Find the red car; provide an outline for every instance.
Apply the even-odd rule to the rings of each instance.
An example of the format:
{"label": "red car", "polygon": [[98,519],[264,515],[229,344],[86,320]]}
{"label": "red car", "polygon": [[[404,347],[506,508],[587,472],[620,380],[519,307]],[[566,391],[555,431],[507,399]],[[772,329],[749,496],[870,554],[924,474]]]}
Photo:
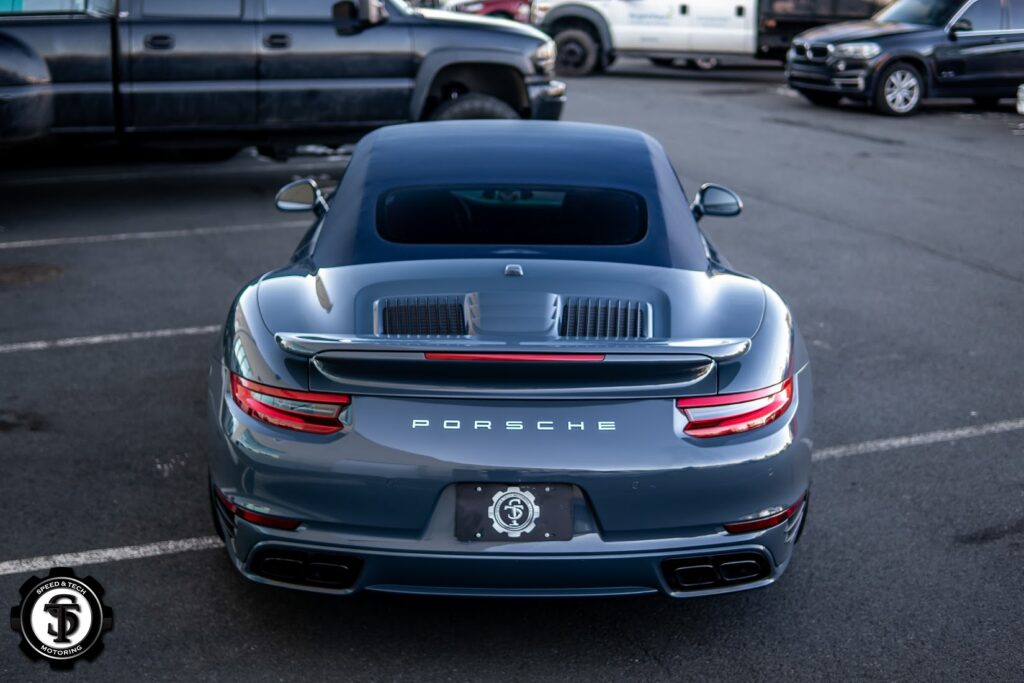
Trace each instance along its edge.
{"label": "red car", "polygon": [[455,12],[468,13],[495,18],[507,19],[530,23],[530,0],[452,0],[443,4],[443,9]]}

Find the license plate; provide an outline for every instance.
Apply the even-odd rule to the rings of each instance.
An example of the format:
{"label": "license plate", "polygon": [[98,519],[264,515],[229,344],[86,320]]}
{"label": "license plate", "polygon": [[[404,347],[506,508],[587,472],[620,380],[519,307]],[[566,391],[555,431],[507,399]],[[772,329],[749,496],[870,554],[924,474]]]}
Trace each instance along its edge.
{"label": "license plate", "polygon": [[573,523],[573,486],[566,484],[471,484],[457,484],[455,531],[456,539],[463,541],[545,541],[568,540],[572,537]]}

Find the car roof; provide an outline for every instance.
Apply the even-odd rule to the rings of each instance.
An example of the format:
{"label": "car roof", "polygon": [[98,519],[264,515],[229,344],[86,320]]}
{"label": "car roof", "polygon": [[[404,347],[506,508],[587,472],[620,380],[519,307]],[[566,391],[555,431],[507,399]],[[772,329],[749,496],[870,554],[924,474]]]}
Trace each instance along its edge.
{"label": "car roof", "polygon": [[380,262],[440,258],[495,258],[513,253],[499,245],[414,245],[386,242],[376,230],[377,208],[382,197],[391,190],[442,186],[521,185],[626,190],[641,196],[646,206],[647,234],[640,243],[620,246],[540,246],[516,252],[540,258],[613,261],[699,270],[707,268],[704,245],[675,172],[661,145],[646,133],[621,127],[567,122],[491,120],[463,120],[386,126],[364,137],[356,147],[312,248],[313,261],[324,267]]}
{"label": "car roof", "polygon": [[[653,157],[661,151],[660,145],[646,134],[631,129],[594,124],[542,121],[474,120],[407,124],[385,127],[367,136],[360,144],[368,153],[367,180],[370,184],[401,186],[487,181],[568,184],[579,186],[614,187],[637,190],[650,185],[654,181]],[[432,169],[427,177],[423,169]]]}

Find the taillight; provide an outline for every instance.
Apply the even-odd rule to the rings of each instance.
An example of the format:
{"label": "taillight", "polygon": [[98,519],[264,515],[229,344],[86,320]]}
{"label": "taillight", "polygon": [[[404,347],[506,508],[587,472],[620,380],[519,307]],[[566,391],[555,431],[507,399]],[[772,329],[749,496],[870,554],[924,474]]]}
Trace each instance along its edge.
{"label": "taillight", "polygon": [[793,379],[789,378],[782,383],[760,390],[742,393],[677,399],[676,406],[688,420],[684,432],[692,437],[705,438],[744,432],[767,425],[782,415],[791,404],[793,392]]}
{"label": "taillight", "polygon": [[305,432],[328,434],[340,431],[344,426],[340,419],[341,411],[352,401],[348,395],[288,390],[262,385],[231,373],[231,390],[235,402],[252,417],[273,425]]}

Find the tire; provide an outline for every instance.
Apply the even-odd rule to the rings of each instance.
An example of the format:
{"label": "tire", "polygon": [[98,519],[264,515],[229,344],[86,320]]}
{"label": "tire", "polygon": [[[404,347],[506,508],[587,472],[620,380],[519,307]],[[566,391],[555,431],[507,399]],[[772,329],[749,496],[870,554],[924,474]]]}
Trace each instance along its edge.
{"label": "tire", "polygon": [[653,65],[661,67],[673,67],[675,64],[675,58],[669,58],[653,57],[648,59]]}
{"label": "tire", "polygon": [[925,85],[924,80],[919,70],[911,64],[904,62],[896,62],[885,69],[881,74],[876,83],[873,102],[875,110],[882,114],[893,116],[908,116],[917,112],[923,98]]}
{"label": "tire", "polygon": [[799,90],[800,94],[804,97],[811,103],[817,106],[826,107],[832,107],[837,106],[841,98],[841,94],[835,93],[804,90]]}
{"label": "tire", "polygon": [[599,46],[591,34],[584,30],[575,28],[560,31],[554,36],[557,48],[556,73],[563,76],[586,76],[593,72],[599,60]]}
{"label": "tire", "polygon": [[699,58],[688,59],[686,62],[687,68],[705,71],[714,70],[719,64],[718,58],[712,57],[701,57]]}
{"label": "tire", "polygon": [[495,97],[487,95],[470,93],[459,97],[442,102],[430,115],[430,120],[491,119],[519,119],[519,115],[510,105]]}
{"label": "tire", "polygon": [[998,109],[999,106],[1000,98],[988,96],[986,97],[977,97],[973,98],[974,103],[978,108],[986,110],[993,110]]}

